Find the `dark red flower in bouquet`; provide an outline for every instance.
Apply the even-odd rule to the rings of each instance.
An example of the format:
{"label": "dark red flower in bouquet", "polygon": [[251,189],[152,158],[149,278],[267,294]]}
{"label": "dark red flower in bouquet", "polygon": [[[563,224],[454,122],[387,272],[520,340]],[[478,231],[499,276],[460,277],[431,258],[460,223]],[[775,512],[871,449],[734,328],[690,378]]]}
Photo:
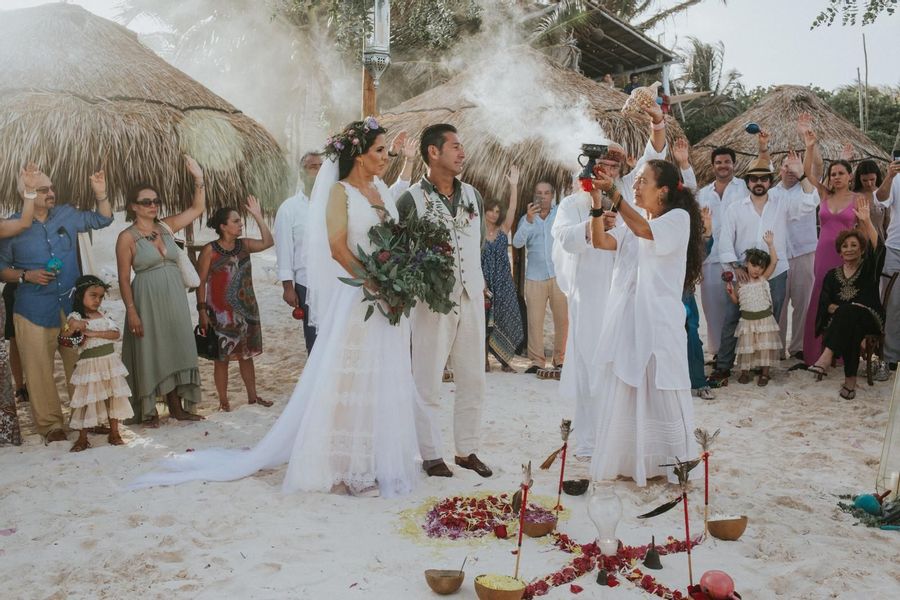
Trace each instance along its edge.
{"label": "dark red flower in bouquet", "polygon": [[292,313],[292,317],[297,320],[302,320],[305,316],[305,312],[303,308],[299,306],[298,306],[293,309]]}
{"label": "dark red flower in bouquet", "polygon": [[387,262],[390,259],[391,255],[387,250],[382,250],[377,256],[378,261],[383,264]]}
{"label": "dark red flower in bouquet", "polygon": [[485,298],[484,302],[484,306],[485,310],[489,310],[492,306],[492,303],[490,299]]}
{"label": "dark red flower in bouquet", "polygon": [[728,283],[729,283],[733,282],[734,278],[734,273],[730,271],[726,271],[722,273],[721,277],[723,282]]}
{"label": "dark red flower in bouquet", "polygon": [[508,537],[508,533],[507,528],[505,524],[501,524],[494,527],[493,531],[496,537],[501,539],[505,539]]}

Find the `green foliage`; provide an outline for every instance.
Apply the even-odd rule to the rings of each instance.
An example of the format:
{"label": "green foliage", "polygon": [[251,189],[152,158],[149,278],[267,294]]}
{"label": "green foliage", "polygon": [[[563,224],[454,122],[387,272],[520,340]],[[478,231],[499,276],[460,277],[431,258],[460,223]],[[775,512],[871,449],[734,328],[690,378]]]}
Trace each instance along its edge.
{"label": "green foliage", "polygon": [[[811,29],[821,26],[831,26],[840,14],[842,25],[855,25],[858,20],[864,25],[872,24],[881,14],[893,15],[899,0],[827,0],[828,4],[815,19],[811,25]],[[860,19],[860,10],[862,14]]]}
{"label": "green foliage", "polygon": [[[900,88],[884,87],[868,87],[868,120],[866,134],[880,147],[889,153],[894,145],[894,139],[900,119]],[[831,93],[822,91],[816,93],[826,101],[833,110],[859,127],[859,108],[858,91],[856,85],[846,85]]]}

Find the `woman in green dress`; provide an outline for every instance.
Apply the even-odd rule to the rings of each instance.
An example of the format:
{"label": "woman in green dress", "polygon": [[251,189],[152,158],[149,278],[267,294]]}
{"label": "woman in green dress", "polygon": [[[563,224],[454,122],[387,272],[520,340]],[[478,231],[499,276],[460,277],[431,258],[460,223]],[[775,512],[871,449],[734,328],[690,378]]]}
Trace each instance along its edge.
{"label": "woman in green dress", "polygon": [[161,202],[158,192],[151,184],[138,184],[128,193],[127,208],[134,218],[134,223],[119,235],[116,246],[117,265],[121,296],[126,306],[126,319],[123,342],[122,359],[129,373],[127,379],[132,392],[133,422],[156,428],[160,425],[156,402],[163,396],[171,416],[178,420],[201,420],[193,410],[201,399],[200,377],[189,306],[178,262],[178,250],[172,234],[185,228],[205,212],[205,189],[202,169],[193,158],[185,156],[186,166],[194,181],[193,204],[183,212],[162,219],[158,218]]}

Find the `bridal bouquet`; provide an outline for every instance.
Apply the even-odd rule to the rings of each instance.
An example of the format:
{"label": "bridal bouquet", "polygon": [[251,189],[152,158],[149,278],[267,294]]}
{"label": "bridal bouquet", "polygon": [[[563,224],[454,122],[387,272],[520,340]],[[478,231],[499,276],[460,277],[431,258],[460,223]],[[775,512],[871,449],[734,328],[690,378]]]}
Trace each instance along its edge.
{"label": "bridal bouquet", "polygon": [[376,309],[394,325],[398,324],[402,316],[408,316],[417,302],[423,302],[436,312],[447,315],[457,304],[449,298],[455,285],[454,264],[455,260],[449,230],[431,219],[412,216],[402,223],[389,219],[371,228],[368,233],[372,246],[371,252],[358,247],[358,256],[363,265],[364,271],[358,278],[339,278],[345,283],[362,288],[364,296],[363,301],[369,303],[364,320],[368,320],[374,313]]}

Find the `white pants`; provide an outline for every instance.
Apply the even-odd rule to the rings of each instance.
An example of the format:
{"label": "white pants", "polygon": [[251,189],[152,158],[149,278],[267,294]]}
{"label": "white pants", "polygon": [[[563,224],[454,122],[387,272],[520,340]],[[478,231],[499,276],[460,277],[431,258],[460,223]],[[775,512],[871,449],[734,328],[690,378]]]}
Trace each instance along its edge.
{"label": "white pants", "polygon": [[[788,349],[789,354],[802,351],[805,321],[815,280],[814,264],[815,260],[815,251],[789,259],[786,295],[782,308],[781,318],[779,323],[781,335],[782,346]],[[788,303],[790,303],[792,312],[791,323],[791,338],[789,346],[786,342],[788,314]]]}
{"label": "white pants", "polygon": [[714,355],[718,353],[727,305],[730,301],[727,296],[724,283],[721,278],[723,271],[722,263],[705,263],[702,268],[703,278],[700,285],[701,299],[702,306],[707,326],[707,350]]}
{"label": "white pants", "polygon": [[456,456],[464,457],[477,452],[480,438],[481,418],[486,387],[484,366],[485,330],[484,298],[472,299],[464,290],[457,307],[447,315],[435,313],[421,303],[415,308],[412,317],[412,368],[416,386],[424,405],[416,414],[416,425],[421,457],[425,461],[441,458],[443,450],[439,424],[440,396],[443,371],[449,357],[453,367],[455,388],[453,429]]}

